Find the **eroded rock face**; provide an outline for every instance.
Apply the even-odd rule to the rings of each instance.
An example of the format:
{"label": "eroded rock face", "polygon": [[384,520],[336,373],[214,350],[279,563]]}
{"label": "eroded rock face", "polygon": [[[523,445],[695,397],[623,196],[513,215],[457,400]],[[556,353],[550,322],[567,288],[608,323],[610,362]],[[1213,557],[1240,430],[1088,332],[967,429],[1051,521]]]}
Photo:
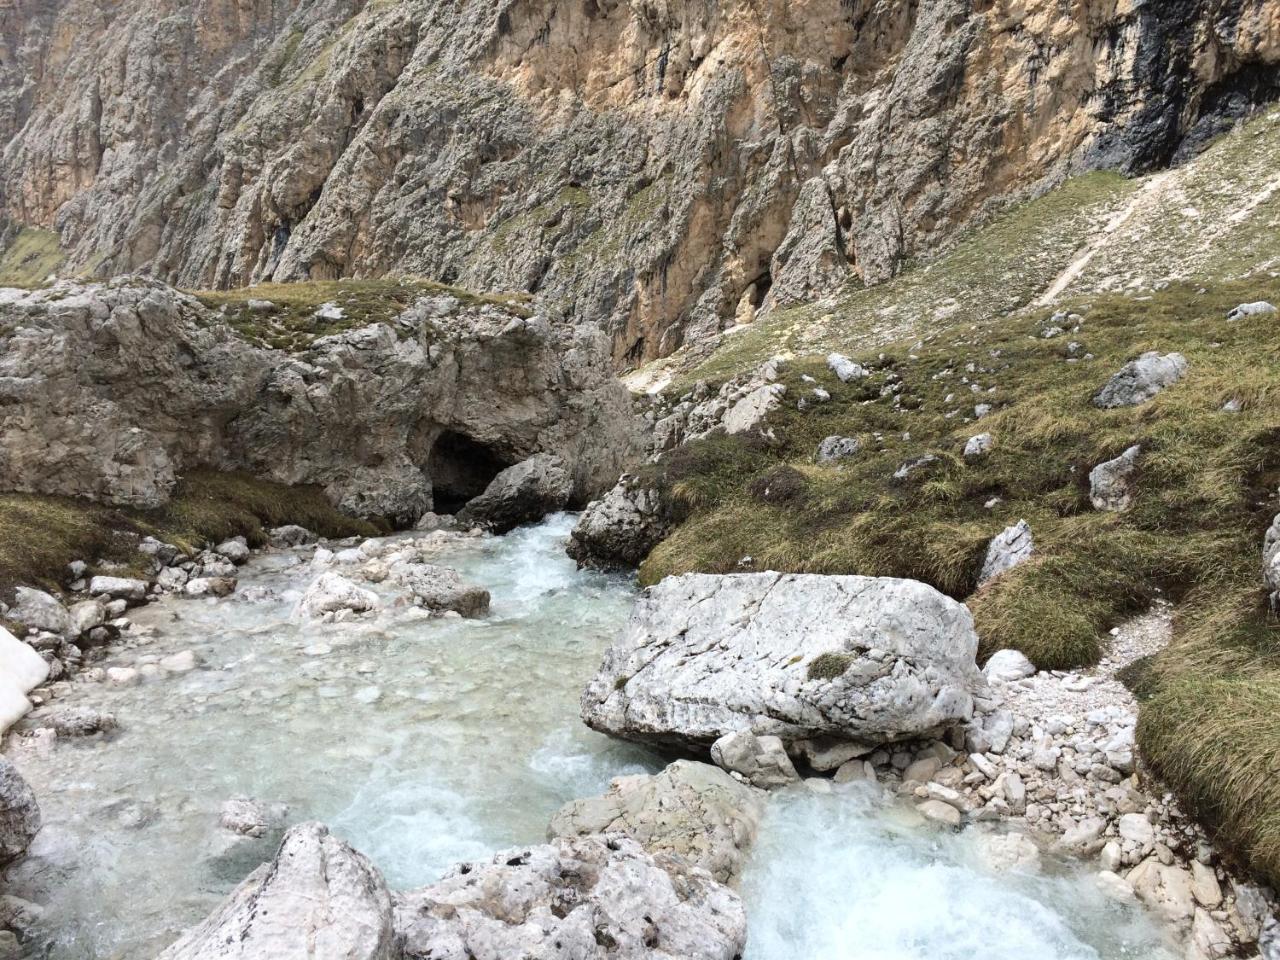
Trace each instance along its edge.
{"label": "eroded rock face", "polygon": [[229,896],[219,909],[162,953],[159,960],[342,960],[398,960],[392,923],[392,902],[381,875],[364,856],[330,834],[324,825],[307,822],[289,829],[274,860],[253,871]]}
{"label": "eroded rock face", "polygon": [[675,524],[673,512],[660,490],[630,476],[624,476],[604,497],[589,504],[580,517],[572,532],[567,551],[579,564],[607,569],[635,567],[671,532]]}
{"label": "eroded rock face", "polygon": [[[433,478],[456,479],[494,463],[518,463],[542,451],[559,457],[571,496],[584,501],[616,479],[637,443],[626,393],[612,378],[604,338],[588,328],[517,316],[491,304],[468,304],[449,296],[423,297],[389,324],[375,324],[321,339],[300,355],[261,349],[242,340],[196,300],[161,284],[129,279],[104,285],[61,285],[39,292],[6,291],[0,303],[0,487],[154,507],[167,499],[179,472],[196,467],[239,469],[282,482],[321,484],[335,503],[355,515],[383,515],[410,524],[433,506]],[[480,490],[493,474],[478,477]]]}
{"label": "eroded rock face", "polygon": [[617,834],[554,839],[544,845],[502,851],[488,860],[458,865],[432,886],[396,896],[395,925],[407,960],[477,957],[537,957],[541,960],[732,960],[740,955],[746,941],[746,918],[738,895],[703,871],[670,854],[651,854],[633,839]]}
{"label": "eroded rock face", "polygon": [[148,271],[190,287],[401,272],[451,279],[478,289],[535,289],[586,319],[602,318],[619,360],[655,357],[728,321],[748,289],[782,302],[824,291],[852,276],[874,283],[965,226],[988,202],[1083,167],[1143,169],[1186,153],[1274,89],[1257,79],[1276,67],[1280,12],[1270,0],[973,4],[955,0],[765,0],[492,4],[486,0],[399,0],[395,2],[253,0],[246,6],[123,0],[105,22],[91,6],[37,2],[0,28],[0,143],[0,210],[15,221],[60,232],[72,267]]}
{"label": "eroded rock face", "polygon": [[744,729],[793,741],[828,737],[870,744],[921,735],[967,719],[972,713],[972,694],[982,682],[974,661],[978,641],[967,609],[924,584],[888,578],[763,573],[734,575],[689,575],[667,578],[639,599],[626,632],[610,647],[599,670],[582,695],[582,716],[592,728],[630,739],[704,749],[725,734]]}
{"label": "eroded rock face", "polygon": [[548,828],[548,837],[622,833],[641,843],[651,853],[672,853],[709,872],[721,884],[735,881],[756,838],[763,813],[763,795],[713,765],[681,760],[672,764],[659,774],[616,777],[606,795],[570,801],[553,817]]}

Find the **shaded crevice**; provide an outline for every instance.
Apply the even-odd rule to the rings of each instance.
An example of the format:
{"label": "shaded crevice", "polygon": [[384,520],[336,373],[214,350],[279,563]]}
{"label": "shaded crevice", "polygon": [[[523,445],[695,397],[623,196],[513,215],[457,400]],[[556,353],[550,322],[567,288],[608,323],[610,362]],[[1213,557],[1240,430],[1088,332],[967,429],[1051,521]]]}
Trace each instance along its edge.
{"label": "shaded crevice", "polygon": [[426,470],[433,487],[434,512],[441,514],[454,514],[469,501],[480,494],[499,473],[513,464],[489,446],[457,431],[445,431],[437,437],[428,457]]}

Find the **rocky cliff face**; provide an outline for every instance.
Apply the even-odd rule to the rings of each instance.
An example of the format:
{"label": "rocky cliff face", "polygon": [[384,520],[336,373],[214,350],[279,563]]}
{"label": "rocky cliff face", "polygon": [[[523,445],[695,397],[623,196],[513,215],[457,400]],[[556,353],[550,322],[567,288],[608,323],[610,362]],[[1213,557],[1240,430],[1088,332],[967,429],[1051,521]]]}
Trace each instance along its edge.
{"label": "rocky cliff face", "polygon": [[1180,159],[1252,105],[1280,96],[1280,7],[1270,0],[725,0],[197,0],[125,0],[108,7],[79,0],[11,0],[0,16],[0,208],[13,224],[58,230],[71,268],[110,273],[139,269],[190,287],[412,272],[473,287],[533,290],[607,330],[619,364],[661,356],[765,305],[813,296],[851,279],[881,282],[907,258],[931,252],[990,207],[1077,169],[1102,166],[1134,172]]}
{"label": "rocky cliff face", "polygon": [[467,304],[448,294],[420,297],[388,323],[371,324],[321,338],[297,353],[259,348],[232,331],[221,314],[162,284],[127,279],[103,285],[60,284],[42,291],[0,290],[0,488],[84,497],[144,507],[162,504],[182,471],[198,467],[245,470],[280,482],[322,484],[335,504],[353,513],[411,523],[431,508],[451,510],[480,493],[499,472],[540,452],[553,453],[567,464],[572,499],[581,502],[612,483],[631,457],[635,440],[628,398],[611,373],[604,336],[592,328],[517,315],[492,304]]}

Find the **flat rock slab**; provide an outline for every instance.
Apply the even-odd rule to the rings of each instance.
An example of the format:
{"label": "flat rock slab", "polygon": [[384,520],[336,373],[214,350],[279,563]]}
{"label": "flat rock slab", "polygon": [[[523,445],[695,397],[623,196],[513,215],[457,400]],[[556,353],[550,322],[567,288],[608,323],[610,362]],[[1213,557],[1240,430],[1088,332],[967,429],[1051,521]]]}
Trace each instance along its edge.
{"label": "flat rock slab", "polygon": [[968,609],[923,583],[891,578],[760,573],[735,575],[690,574],[666,579],[640,597],[625,632],[610,648],[582,697],[582,717],[594,729],[635,740],[703,750],[724,734],[744,729],[792,742],[824,736],[870,744],[929,735],[972,716],[972,694],[983,685],[975,663],[977,639]]}

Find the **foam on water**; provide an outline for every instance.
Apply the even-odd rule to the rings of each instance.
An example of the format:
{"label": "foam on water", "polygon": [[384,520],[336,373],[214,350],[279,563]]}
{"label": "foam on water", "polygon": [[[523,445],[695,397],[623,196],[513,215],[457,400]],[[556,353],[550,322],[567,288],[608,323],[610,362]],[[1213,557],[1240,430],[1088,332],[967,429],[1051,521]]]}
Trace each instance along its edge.
{"label": "foam on water", "polygon": [[1083,866],[1048,863],[1043,873],[991,872],[976,855],[977,827],[959,834],[920,825],[915,814],[893,804],[877,791],[856,783],[819,797],[800,787],[774,797],[760,839],[742,886],[751,928],[746,960],[1126,960],[1176,960],[1161,942],[1161,932],[1143,910],[1107,901]]}
{"label": "foam on water", "polygon": [[[600,793],[613,775],[659,768],[657,756],[588,731],[578,719],[579,694],[610,638],[623,626],[634,594],[626,579],[579,571],[562,550],[573,518],[560,516],[505,536],[461,542],[437,559],[492,591],[492,612],[482,621],[430,618],[389,601],[376,617],[339,624],[298,623],[289,618],[293,600],[314,575],[288,553],[255,558],[242,572],[241,591],[225,602],[170,599],[135,612],[138,622],[158,628],[155,643],[119,655],[117,663],[192,648],[204,663],[198,671],[125,689],[81,684],[72,702],[116,713],[122,729],[112,741],[64,742],[46,759],[24,757],[23,768],[40,798],[47,822],[30,858],[13,876],[13,892],[47,904],[55,960],[149,957],[209,912],[240,877],[212,867],[206,851],[223,801],[237,793],[290,804],[291,820],[320,819],[371,857],[395,888],[429,883],[450,863],[543,839],[548,818],[565,800]],[[1136,909],[1121,910],[1103,900],[1080,871],[1041,878],[990,875],[974,865],[969,838],[901,824],[890,806],[852,790],[820,798],[799,790],[776,798],[743,889],[751,919],[750,960],[1162,960],[1155,931]]]}

